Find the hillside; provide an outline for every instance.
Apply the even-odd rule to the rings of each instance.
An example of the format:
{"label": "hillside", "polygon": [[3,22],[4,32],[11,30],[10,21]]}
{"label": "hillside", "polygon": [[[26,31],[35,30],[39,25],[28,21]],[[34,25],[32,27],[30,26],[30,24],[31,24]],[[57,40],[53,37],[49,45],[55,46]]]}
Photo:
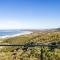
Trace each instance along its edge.
{"label": "hillside", "polygon": [[[5,46],[7,47],[3,46],[4,47],[0,48],[0,59],[3,60],[41,60],[41,48],[43,51],[42,50],[43,58],[45,60],[60,60],[60,47],[39,47],[35,46],[37,47],[33,46],[35,47],[21,46]],[[46,31],[40,32],[42,31],[38,32],[37,31],[35,32],[34,32],[30,34],[23,35],[15,37],[9,38],[2,41],[4,42],[0,42],[0,44],[27,44],[30,43],[28,44],[35,43],[33,44],[40,43],[47,43],[54,44],[55,43],[60,44],[60,31]]]}

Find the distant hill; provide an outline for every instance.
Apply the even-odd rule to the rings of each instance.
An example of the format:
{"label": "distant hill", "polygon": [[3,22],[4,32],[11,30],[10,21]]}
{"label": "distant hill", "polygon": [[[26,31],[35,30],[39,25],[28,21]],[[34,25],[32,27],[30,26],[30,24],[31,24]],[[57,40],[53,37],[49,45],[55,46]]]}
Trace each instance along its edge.
{"label": "distant hill", "polygon": [[60,31],[60,28],[52,28],[50,29],[20,29],[23,31],[28,31],[39,32],[47,32],[50,31],[48,32],[53,31]]}
{"label": "distant hill", "polygon": [[55,29],[59,31],[60,31],[60,28]]}

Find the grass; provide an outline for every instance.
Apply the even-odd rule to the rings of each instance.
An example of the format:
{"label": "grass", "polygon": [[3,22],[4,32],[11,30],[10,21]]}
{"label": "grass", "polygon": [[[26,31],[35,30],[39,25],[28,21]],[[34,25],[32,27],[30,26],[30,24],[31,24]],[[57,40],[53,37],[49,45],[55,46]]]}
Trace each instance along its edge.
{"label": "grass", "polygon": [[[41,51],[41,47],[30,47],[20,46],[22,47],[18,46],[8,46],[10,47],[6,46],[5,48],[5,46],[2,48],[0,48],[0,60],[40,60],[41,58]],[[36,43],[59,43],[60,45],[60,31],[56,31],[58,32],[34,32],[30,34],[23,35],[15,37],[9,38],[2,41],[4,42],[0,42],[0,44],[22,44],[33,43],[31,42]],[[43,47],[42,49],[43,49],[42,53],[43,55],[43,59],[46,60],[60,60],[60,47]]]}

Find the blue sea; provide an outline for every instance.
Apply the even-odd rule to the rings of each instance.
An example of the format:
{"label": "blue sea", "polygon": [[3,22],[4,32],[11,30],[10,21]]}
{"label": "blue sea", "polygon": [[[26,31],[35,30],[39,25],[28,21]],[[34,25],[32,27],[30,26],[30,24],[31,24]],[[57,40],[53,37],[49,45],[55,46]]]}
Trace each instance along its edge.
{"label": "blue sea", "polygon": [[5,36],[11,36],[20,34],[20,35],[24,34],[31,33],[30,31],[26,31],[18,30],[0,30],[0,37]]}

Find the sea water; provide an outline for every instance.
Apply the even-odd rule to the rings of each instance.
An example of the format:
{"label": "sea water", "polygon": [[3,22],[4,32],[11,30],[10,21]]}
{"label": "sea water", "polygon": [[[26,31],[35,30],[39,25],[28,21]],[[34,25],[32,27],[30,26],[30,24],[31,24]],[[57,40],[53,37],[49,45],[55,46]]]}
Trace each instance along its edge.
{"label": "sea water", "polygon": [[0,38],[9,37],[20,35],[27,34],[31,33],[31,31],[27,31],[17,30],[0,30]]}

